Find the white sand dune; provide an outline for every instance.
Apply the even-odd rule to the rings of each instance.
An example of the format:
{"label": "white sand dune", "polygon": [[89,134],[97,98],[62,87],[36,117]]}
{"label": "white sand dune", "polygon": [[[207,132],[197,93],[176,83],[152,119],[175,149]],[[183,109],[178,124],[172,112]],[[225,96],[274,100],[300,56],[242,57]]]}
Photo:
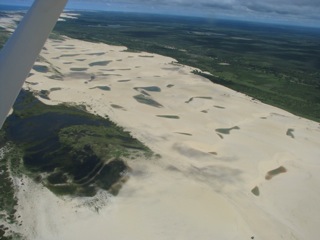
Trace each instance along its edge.
{"label": "white sand dune", "polygon": [[[155,152],[161,155],[161,159],[147,160],[127,160],[132,170],[130,178],[116,198],[100,193],[95,204],[102,206],[98,212],[87,205],[95,201],[87,199],[60,199],[47,190],[36,185],[27,179],[19,192],[19,213],[22,217],[24,232],[30,239],[167,239],[231,239],[257,239],[261,240],[294,239],[316,239],[320,234],[320,219],[318,215],[320,208],[320,128],[319,123],[300,118],[280,109],[267,105],[190,73],[194,68],[177,64],[174,59],[154,54],[126,52],[126,48],[92,43],[66,38],[62,40],[49,40],[41,54],[43,61],[37,64],[48,67],[48,72],[34,70],[23,87],[34,92],[43,90],[60,89],[50,92],[48,100],[40,98],[45,104],[58,104],[63,102],[85,105],[90,112],[109,118],[127,130]],[[266,176],[269,171],[283,166],[286,171],[267,180]],[[110,87],[106,91],[102,87]]]}

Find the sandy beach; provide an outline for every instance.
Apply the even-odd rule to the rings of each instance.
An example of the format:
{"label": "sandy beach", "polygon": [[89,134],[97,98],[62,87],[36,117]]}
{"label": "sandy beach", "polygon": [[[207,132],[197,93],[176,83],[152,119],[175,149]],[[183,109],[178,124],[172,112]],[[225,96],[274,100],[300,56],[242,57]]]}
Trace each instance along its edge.
{"label": "sandy beach", "polygon": [[30,75],[26,80],[24,88],[34,92],[43,103],[51,105],[63,103],[85,106],[89,112],[110,118],[162,157],[158,159],[144,159],[126,160],[132,171],[129,178],[116,198],[103,192],[93,199],[86,198],[70,199],[57,197],[48,190],[27,179],[16,181],[18,185],[22,181],[18,192],[19,204],[18,212],[22,217],[22,232],[30,239],[48,240],[53,239],[184,239],[217,239],[221,240],[256,239],[262,240],[299,239],[317,239],[320,233],[318,213],[320,209],[320,163],[320,127],[319,123],[298,117],[280,109],[266,105],[245,95],[212,83],[206,79],[191,73],[194,68],[178,64],[175,59],[145,52],[131,52],[123,47],[81,41],[65,37],[59,40],[48,40]]}

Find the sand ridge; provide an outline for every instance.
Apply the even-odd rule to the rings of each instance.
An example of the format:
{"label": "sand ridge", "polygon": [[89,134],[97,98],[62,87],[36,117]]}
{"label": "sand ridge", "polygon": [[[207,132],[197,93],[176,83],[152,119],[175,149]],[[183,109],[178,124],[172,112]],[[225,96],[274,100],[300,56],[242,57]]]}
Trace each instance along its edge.
{"label": "sand ridge", "polygon": [[[252,239],[314,239],[320,234],[318,213],[320,200],[319,149],[320,130],[319,123],[300,118],[280,109],[262,103],[242,94],[212,83],[208,80],[191,73],[194,68],[181,65],[171,58],[154,54],[130,52],[124,47],[93,43],[63,37],[61,40],[48,40],[36,65],[47,68],[34,68],[23,87],[36,93],[47,91],[47,99],[38,94],[38,98],[46,104],[68,103],[85,105],[88,111],[109,118],[124,128],[154,151],[161,155],[160,159],[127,161],[133,172],[118,196],[96,212],[84,207],[74,207],[79,199],[63,202],[45,189],[36,189],[43,194],[43,199],[50,199],[49,211],[43,212],[39,206],[34,206],[34,210],[27,212],[24,206],[33,201],[31,187],[25,186],[30,192],[28,197],[20,198],[20,210],[25,226],[31,226],[32,232],[26,229],[26,234],[32,239],[105,239],[107,235],[111,239]],[[268,172],[283,166],[287,171],[268,180],[264,178]],[[259,195],[250,191],[255,188],[259,190]],[[42,219],[47,219],[45,224],[39,225]],[[293,136],[288,134],[288,128]]]}

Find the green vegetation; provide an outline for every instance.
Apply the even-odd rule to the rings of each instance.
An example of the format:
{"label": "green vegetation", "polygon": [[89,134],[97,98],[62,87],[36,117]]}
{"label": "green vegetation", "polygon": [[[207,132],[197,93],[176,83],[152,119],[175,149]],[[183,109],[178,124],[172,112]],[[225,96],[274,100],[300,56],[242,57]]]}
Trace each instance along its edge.
{"label": "green vegetation", "polygon": [[0,49],[1,49],[8,39],[8,38],[10,34],[9,32],[0,27]]}
{"label": "green vegetation", "polygon": [[51,40],[52,39],[55,40],[57,42],[63,41],[64,39],[64,37],[60,35],[60,34],[55,32],[51,32],[49,36]]}
{"label": "green vegetation", "polygon": [[0,160],[0,195],[0,219],[4,219],[8,221],[11,225],[14,221],[15,217],[14,215],[15,211],[15,205],[17,204],[17,200],[14,194],[14,186],[11,178],[10,171],[8,164],[7,158],[3,158],[1,159]]}
{"label": "green vegetation", "polygon": [[[282,108],[296,114],[320,122],[320,33],[317,29],[270,25],[264,24],[218,20],[212,21],[205,19],[141,14],[82,12],[80,18],[58,23],[55,30],[60,33],[76,38],[96,42],[104,42],[110,44],[127,46],[131,52],[145,51],[173,57],[180,63],[196,67],[202,70],[195,73],[205,77],[212,81],[248,95],[263,102]],[[120,27],[111,27],[116,25]]]}
{"label": "green vegetation", "polygon": [[[134,156],[150,156],[152,152],[127,132],[110,121],[83,111],[81,106],[77,108],[63,105],[53,106],[46,106],[39,101],[29,92],[22,91],[15,104],[13,113],[7,120],[4,126],[5,137],[16,144],[21,150],[20,156],[11,157],[10,164],[15,165],[15,169],[19,169],[37,181],[43,184],[56,194],[65,194],[81,196],[93,196],[101,188],[116,194],[125,178],[125,173],[129,170],[126,164],[122,159]],[[113,184],[117,186],[116,190],[113,189]],[[19,161],[22,157],[23,162]]]}
{"label": "green vegetation", "polygon": [[0,239],[6,240],[13,239],[21,239],[21,236],[17,233],[11,230],[9,230],[9,226],[15,226],[21,224],[21,221],[19,221],[19,217],[16,213],[17,199],[15,195],[15,186],[11,175],[18,176],[20,173],[19,168],[17,168],[18,163],[20,165],[21,153],[18,149],[14,149],[12,145],[7,142],[4,131],[0,130],[0,222],[1,220],[0,229]]}
{"label": "green vegetation", "polygon": [[[0,239],[5,240],[22,239],[22,237],[17,233],[9,229],[12,225],[15,226],[22,223],[17,219],[16,211],[17,199],[15,195],[15,188],[12,177],[12,174],[20,174],[16,166],[19,161],[20,151],[15,151],[10,144],[8,144],[5,132],[6,131],[0,130],[0,222],[1,220],[0,229]],[[0,27],[0,49],[1,49],[9,37],[10,33]],[[0,15],[1,18],[1,12]]]}

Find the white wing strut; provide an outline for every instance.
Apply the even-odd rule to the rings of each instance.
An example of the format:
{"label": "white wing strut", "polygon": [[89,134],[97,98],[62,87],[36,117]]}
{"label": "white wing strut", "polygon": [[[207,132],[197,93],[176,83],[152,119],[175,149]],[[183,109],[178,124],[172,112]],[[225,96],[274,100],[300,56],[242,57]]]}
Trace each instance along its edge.
{"label": "white wing strut", "polygon": [[0,130],[21,89],[24,81],[27,77],[35,61],[66,4],[68,0],[35,0],[32,6],[19,25],[11,37],[0,52]]}

